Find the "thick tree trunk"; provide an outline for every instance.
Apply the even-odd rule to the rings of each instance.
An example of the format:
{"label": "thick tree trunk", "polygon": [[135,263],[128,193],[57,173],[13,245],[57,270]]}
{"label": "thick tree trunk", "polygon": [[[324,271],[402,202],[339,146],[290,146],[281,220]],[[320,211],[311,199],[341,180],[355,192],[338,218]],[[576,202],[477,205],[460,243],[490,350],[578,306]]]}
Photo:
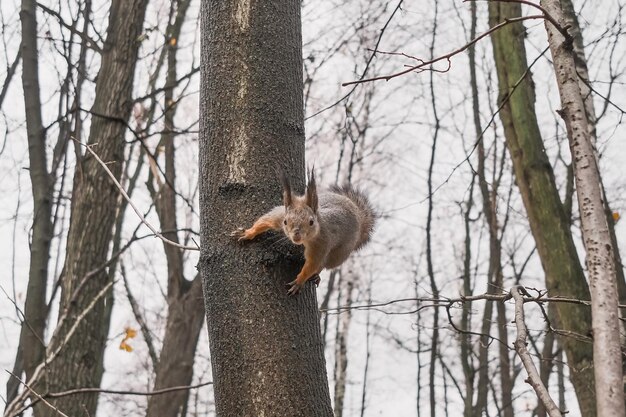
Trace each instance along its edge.
{"label": "thick tree trunk", "polygon": [[[511,155],[516,179],[528,217],[531,229],[546,276],[546,285],[551,295],[557,295],[581,299],[589,299],[589,291],[559,195],[556,186],[553,171],[545,152],[534,109],[534,89],[528,69],[524,44],[525,30],[521,23],[512,23],[492,34],[493,46],[500,88],[500,102],[504,101],[500,114],[504,129],[507,146]],[[595,393],[592,374],[593,356],[591,346],[572,337],[563,337],[563,344],[571,369],[570,376],[578,398],[581,414],[587,416],[595,416]],[[587,307],[558,302],[557,309],[560,322],[565,330],[590,337],[591,316]],[[491,27],[507,18],[521,16],[520,4],[489,2],[489,17]]]}
{"label": "thick tree trunk", "polygon": [[297,297],[288,297],[285,284],[294,278],[302,265],[301,257],[278,252],[276,241],[262,237],[244,246],[237,245],[228,233],[238,227],[251,224],[254,219],[281,202],[281,187],[275,170],[278,165],[294,180],[295,190],[303,192],[304,158],[303,93],[300,3],[291,1],[263,2],[213,0],[204,2],[202,9],[200,163],[201,272],[203,283],[213,371],[217,416],[332,416],[314,284],[308,284]]}
{"label": "thick tree trunk", "polygon": [[[38,67],[37,31],[36,12],[36,0],[23,0],[20,12],[22,31],[21,54],[23,59],[22,70],[22,81],[24,93],[26,124],[29,158],[29,172],[32,186],[33,204],[33,214],[32,237],[30,248],[30,256],[29,277],[24,309],[24,320],[21,327],[19,343],[13,373],[19,376],[24,370],[27,380],[30,379],[36,366],[42,361],[45,353],[44,334],[46,319],[46,292],[50,246],[53,230],[51,217],[52,181],[47,168],[46,139],[42,121]],[[17,393],[19,382],[11,377],[7,384],[7,402],[11,401]]]}
{"label": "thick tree trunk", "polygon": [[[591,294],[594,368],[597,404],[597,416],[602,417],[622,417],[626,415],[624,400],[620,337],[619,314],[617,306],[617,291],[614,255],[610,232],[605,214],[600,175],[576,68],[575,56],[570,39],[565,39],[553,24],[546,21],[546,28],[562,105],[562,117],[566,124],[574,168],[574,173],[581,220],[583,240],[586,251],[586,263],[589,275]],[[565,22],[559,0],[545,0],[540,3],[555,20],[564,28]]]}
{"label": "thick tree trunk", "polygon": [[[56,330],[50,345],[51,350],[55,350],[77,317],[93,299],[108,283],[108,274],[104,270],[85,279],[88,273],[104,265],[107,260],[113,227],[118,210],[119,192],[94,158],[86,154],[75,169],[72,209],[62,281],[61,312],[68,312],[68,318]],[[126,124],[132,105],[131,96],[140,35],[142,31],[147,0],[133,1],[114,0],[111,6],[107,38],[96,85],[96,96],[92,110],[92,121],[88,143],[109,167],[115,176],[119,178],[124,162],[124,151]],[[100,386],[103,369],[102,361],[109,326],[110,310],[106,305],[112,302],[112,292],[85,316],[75,334],[63,349],[59,357],[48,365],[46,387],[53,392],[76,388]],[[68,415],[95,415],[97,404],[97,394],[82,394],[58,399],[53,404]],[[45,415],[56,415],[53,410],[45,408]]]}

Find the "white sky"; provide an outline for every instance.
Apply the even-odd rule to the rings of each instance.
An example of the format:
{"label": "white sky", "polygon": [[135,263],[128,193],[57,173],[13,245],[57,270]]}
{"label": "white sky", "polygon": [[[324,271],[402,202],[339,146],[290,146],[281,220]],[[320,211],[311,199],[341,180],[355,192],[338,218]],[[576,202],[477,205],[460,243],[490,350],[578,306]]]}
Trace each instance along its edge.
{"label": "white sky", "polygon": [[[362,283],[355,303],[366,303],[365,286],[371,278],[374,302],[414,296],[414,278],[419,282],[419,296],[430,295],[425,266],[426,177],[434,125],[427,72],[358,87],[350,100],[354,119],[363,122],[362,102],[366,91],[373,91],[366,148],[376,145],[363,160],[366,168],[357,168],[354,181],[367,190],[378,209],[384,214],[371,245],[352,259],[349,264]],[[433,248],[436,278],[443,296],[458,296],[462,287],[460,279],[463,249],[462,203],[467,197],[471,171],[468,163],[460,164],[474,140],[466,53],[453,58],[450,72],[434,74],[438,113],[442,121],[434,173],[435,201]],[[0,284],[9,296],[0,293],[0,369],[11,369],[20,327],[10,298],[23,305],[28,271],[28,234],[32,213],[19,67],[0,119],[0,131],[9,131],[2,139],[0,158],[0,234],[6,237],[0,251]],[[314,76],[305,114],[312,115],[350,91],[339,84],[358,78],[382,27],[397,3],[361,1],[326,1],[306,3],[303,10],[304,54],[307,70],[324,61]],[[416,416],[416,355],[401,348],[389,337],[393,335],[414,350],[418,330],[415,315],[393,315],[371,310],[372,333],[366,416]],[[617,16],[619,1],[603,0],[600,8],[589,2],[577,2],[589,47],[591,75],[597,89],[606,95],[610,74],[619,74],[610,99],[625,110],[623,35],[612,52],[610,39],[596,41]],[[140,336],[131,342],[135,349],[131,354],[117,349],[125,326],[137,327],[119,282],[106,358],[103,386],[147,390],[151,384],[147,351]],[[158,240],[146,239],[133,246],[123,261],[132,271],[132,289],[156,335],[162,335],[164,321],[165,263]],[[433,23],[433,1],[406,1],[384,34],[378,50],[427,58]],[[307,161],[316,165],[322,183],[334,182],[341,136],[350,124],[343,104],[307,120]],[[623,167],[626,162],[625,134],[620,112],[610,105],[598,128],[602,170],[613,210],[623,214],[626,205]],[[569,159],[567,146],[556,136],[555,110],[560,107],[548,56],[539,60],[533,71],[537,92],[537,111],[548,153],[554,162],[559,149]],[[46,29],[56,30],[55,19],[39,14],[41,62],[40,73],[46,125],[56,118],[56,89],[66,67],[54,51],[55,42],[43,39]],[[366,311],[354,311],[350,335],[346,416],[359,416],[365,358]],[[435,56],[447,53],[466,42],[469,25],[469,5],[460,1],[440,1]],[[179,137],[178,156],[179,171],[178,188],[193,199],[197,182],[197,141],[193,133]],[[515,189],[510,204],[510,225],[504,243],[505,256],[519,245],[518,263],[532,248],[523,207]],[[489,39],[484,39],[477,47],[483,125],[491,116],[496,96]],[[182,47],[179,76],[199,62],[198,2],[194,1],[189,12],[189,24],[177,44]],[[18,0],[2,0],[0,7],[5,22],[10,22],[3,33],[7,48],[0,55],[2,69],[14,58],[19,40]],[[145,27],[158,27],[144,43],[143,55],[161,42],[168,9],[165,0],[152,1]],[[441,310],[440,334],[446,365],[458,371],[457,378],[462,382],[458,358],[458,339]],[[140,415],[145,399],[102,397],[99,415],[119,414]],[[197,119],[198,75],[192,78],[178,111],[178,126],[185,126]],[[486,233],[478,221],[474,226],[473,252],[480,281],[475,291],[483,293],[486,268]],[[392,73],[412,60],[382,54],[373,60],[368,76]],[[541,22],[529,22],[527,50],[529,63],[545,48],[545,35]],[[536,404],[521,372],[513,394],[519,415]],[[195,381],[211,380],[205,330],[199,344]],[[136,71],[135,95],[146,94],[147,76],[154,66],[155,56],[148,56]],[[537,259],[531,261],[522,284],[544,289],[543,276]],[[426,377],[429,352],[422,354],[422,414],[428,414]],[[180,226],[197,228],[198,218],[180,202]],[[426,345],[430,339],[432,310],[424,310],[419,331]],[[463,404],[448,378],[449,413],[457,415]],[[95,27],[106,27],[106,2],[95,2]],[[443,413],[443,384],[439,367],[437,383],[438,415]],[[149,207],[149,195],[141,189],[132,199],[145,210]],[[58,275],[62,261],[55,243],[50,270]],[[536,311],[530,313],[529,328],[541,331],[544,326]],[[126,216],[126,238],[139,222],[130,211]],[[480,3],[479,33],[486,28],[486,4]],[[409,303],[388,307],[385,311],[412,311],[416,305]],[[195,273],[196,255],[192,253],[186,265],[188,278]],[[621,247],[626,245],[624,221],[616,224]],[[200,402],[210,397],[210,387],[199,391]],[[561,164],[556,170],[559,186],[565,181]],[[569,400],[570,417],[577,415],[575,401]],[[505,264],[506,283],[511,284],[511,267]],[[325,275],[317,297],[322,299],[327,280]],[[330,317],[329,336],[334,332],[336,315]],[[0,373],[0,386],[5,387],[7,373]],[[327,354],[328,368],[332,377],[332,354]],[[87,98],[93,99],[93,84],[88,85]],[[596,96],[596,109],[603,109],[603,100]],[[494,143],[494,131],[487,133],[488,144]],[[329,58],[327,49],[338,48],[338,52]],[[498,129],[497,146],[501,150],[502,136]],[[91,60],[92,72],[97,71],[97,60]],[[345,159],[339,178],[345,180]],[[481,313],[483,304],[475,304],[475,312]],[[500,216],[504,215],[505,200],[501,202]],[[366,29],[354,33],[361,22]],[[56,140],[54,127],[48,138]],[[148,219],[158,225],[153,212]],[[512,182],[507,176],[502,189]],[[473,214],[478,217],[480,204]]]}

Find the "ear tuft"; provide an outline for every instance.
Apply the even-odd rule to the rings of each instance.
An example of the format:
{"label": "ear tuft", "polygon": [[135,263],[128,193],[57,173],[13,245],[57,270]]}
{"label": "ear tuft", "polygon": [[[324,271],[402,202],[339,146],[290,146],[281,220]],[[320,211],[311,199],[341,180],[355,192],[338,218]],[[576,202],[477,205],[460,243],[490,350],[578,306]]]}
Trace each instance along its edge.
{"label": "ear tuft", "polygon": [[279,173],[280,180],[283,188],[283,201],[285,208],[289,208],[293,202],[293,197],[290,182],[284,170],[280,170]]}
{"label": "ear tuft", "polygon": [[315,177],[314,172],[314,168],[311,168],[309,175],[309,179],[306,191],[306,197],[305,201],[308,206],[312,209],[315,214],[318,210],[318,198]]}

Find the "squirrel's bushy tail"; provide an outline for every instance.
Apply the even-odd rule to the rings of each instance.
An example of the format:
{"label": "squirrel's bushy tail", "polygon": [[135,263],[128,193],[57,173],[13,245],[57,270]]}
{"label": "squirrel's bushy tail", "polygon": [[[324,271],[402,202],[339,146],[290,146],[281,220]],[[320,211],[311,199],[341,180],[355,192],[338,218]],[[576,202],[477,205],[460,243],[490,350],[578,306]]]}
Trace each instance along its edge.
{"label": "squirrel's bushy tail", "polygon": [[354,250],[357,250],[367,243],[370,239],[372,234],[377,216],[367,196],[362,191],[347,184],[342,186],[332,185],[329,191],[345,196],[355,203],[359,210],[359,225],[360,223],[359,240]]}

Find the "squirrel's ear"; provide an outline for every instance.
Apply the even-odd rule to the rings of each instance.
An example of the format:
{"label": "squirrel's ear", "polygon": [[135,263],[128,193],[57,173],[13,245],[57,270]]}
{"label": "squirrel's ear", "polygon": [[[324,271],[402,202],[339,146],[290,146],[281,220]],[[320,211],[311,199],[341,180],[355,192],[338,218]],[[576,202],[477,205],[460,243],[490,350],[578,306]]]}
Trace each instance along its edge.
{"label": "squirrel's ear", "polygon": [[306,198],[305,203],[312,209],[314,213],[317,213],[318,207],[318,198],[315,178],[314,173],[314,169],[311,169],[309,176],[309,180],[306,191]]}
{"label": "squirrel's ear", "polygon": [[283,202],[286,208],[290,207],[292,204],[292,197],[291,186],[289,180],[284,171],[280,170],[280,179],[282,184],[283,190]]}

